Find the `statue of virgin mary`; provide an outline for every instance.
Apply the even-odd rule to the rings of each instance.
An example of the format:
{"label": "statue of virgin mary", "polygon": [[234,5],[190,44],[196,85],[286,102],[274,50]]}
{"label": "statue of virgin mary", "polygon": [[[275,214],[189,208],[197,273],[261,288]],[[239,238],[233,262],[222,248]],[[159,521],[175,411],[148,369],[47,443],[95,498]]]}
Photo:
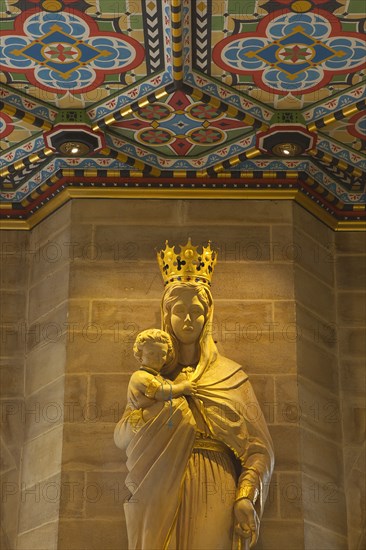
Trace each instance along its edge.
{"label": "statue of virgin mary", "polygon": [[219,354],[212,337],[213,301],[210,286],[217,255],[209,244],[200,251],[189,241],[178,253],[166,243],[166,248],[157,254],[165,285],[162,301],[162,329],[171,336],[174,350],[173,358],[159,373],[174,384],[189,379],[196,384],[196,394],[168,399],[156,415],[143,422],[143,411],[137,411],[142,422],[136,423],[136,408],[129,395],[125,412],[115,429],[115,444],[126,452],[128,474],[125,482],[131,493],[130,500],[124,504],[130,550],[242,550],[256,545],[260,522],[274,465],[273,445],[264,418],[247,375],[241,365]]}

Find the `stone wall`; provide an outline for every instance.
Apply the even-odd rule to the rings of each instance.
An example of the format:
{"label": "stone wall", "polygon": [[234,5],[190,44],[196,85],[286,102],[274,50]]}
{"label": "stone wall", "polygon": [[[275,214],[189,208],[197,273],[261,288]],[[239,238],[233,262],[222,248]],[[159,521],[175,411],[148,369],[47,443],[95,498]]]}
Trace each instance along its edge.
{"label": "stone wall", "polygon": [[21,462],[21,457],[24,429],[24,368],[26,329],[25,324],[27,308],[28,261],[27,252],[29,240],[29,233],[9,231],[0,233],[0,323],[1,345],[0,378],[1,430],[0,464],[1,490],[2,494],[0,512],[1,522],[0,547],[6,550],[11,550],[15,547],[18,530],[18,518],[20,502]]}
{"label": "stone wall", "polygon": [[[205,201],[99,201],[80,201],[73,204],[71,240],[75,247],[70,267],[69,322],[73,325],[68,344],[67,374],[69,382],[78,387],[73,420],[64,424],[63,474],[80,487],[78,504],[65,503],[60,511],[59,548],[83,548],[87,537],[91,548],[101,548],[101,536],[110,549],[127,547],[122,503],[127,495],[123,482],[125,471],[122,454],[114,446],[112,437],[114,426],[124,409],[128,379],[136,366],[132,353],[133,340],[140,330],[160,325],[160,303],[163,287],[156,261],[155,247],[163,245],[166,239],[173,243],[185,243],[190,235],[198,243],[211,239],[220,250],[220,260],[216,268],[213,286],[216,315],[214,336],[222,353],[242,363],[250,375],[271,427],[277,450],[278,472],[290,470],[298,464],[298,450],[292,444],[287,453],[283,452],[283,441],[292,441],[292,427],[278,419],[275,405],[288,374],[296,370],[296,344],[292,335],[295,325],[291,241],[284,230],[292,225],[292,203],[252,203]],[[274,483],[265,516],[281,521],[279,489]],[[286,523],[293,542],[303,536],[298,521],[290,517]],[[272,532],[279,523],[269,521],[263,526],[264,547],[271,548]]]}
{"label": "stone wall", "polygon": [[64,242],[69,241],[70,221],[70,205],[67,205],[34,229],[30,235],[28,252],[29,264],[28,287],[28,305],[26,323],[26,357],[24,399],[24,440],[22,452],[21,500],[17,548],[27,550],[35,548],[39,550],[57,548],[58,527],[60,502],[59,496],[62,468],[62,458],[65,388],[66,346],[66,326],[68,311],[68,296],[69,262],[68,257],[60,252]]}
{"label": "stone wall", "polygon": [[[138,331],[160,325],[160,303],[163,287],[153,248],[169,243],[185,243],[190,235],[197,244],[211,240],[220,250],[212,287],[215,304],[214,337],[221,353],[241,363],[250,376],[274,441],[276,456],[276,466],[262,523],[258,550],[289,550],[305,548],[347,549],[347,527],[353,544],[360,532],[360,519],[349,513],[348,526],[344,490],[355,498],[363,498],[357,491],[361,469],[360,461],[346,468],[346,485],[343,481],[343,459],[347,465],[347,449],[361,453],[360,426],[361,339],[353,350],[363,312],[346,316],[343,254],[354,254],[353,265],[358,265],[360,250],[354,250],[352,236],[339,237],[291,201],[82,200],[69,203],[30,232],[28,270],[18,266],[25,302],[16,315],[26,321],[27,352],[24,391],[26,414],[20,425],[24,432],[22,479],[13,506],[20,505],[18,548],[25,550],[120,550],[127,547],[123,505],[126,498],[124,458],[113,442],[113,430],[123,411],[129,377],[136,367],[131,348]],[[345,422],[356,422],[352,441],[342,450]],[[337,306],[342,327],[349,327],[347,341],[337,336]],[[339,391],[350,421],[340,419]],[[353,308],[357,308],[360,289],[346,290],[355,297]],[[343,364],[340,374],[337,365],[338,344]],[[354,285],[362,286],[359,277],[353,274]],[[336,241],[338,258],[334,263]]]}
{"label": "stone wall", "polygon": [[[122,544],[115,538],[118,531],[125,542],[122,505],[126,494],[123,485],[123,468],[111,438],[114,424],[124,406],[128,379],[135,366],[131,347],[137,331],[160,324],[159,304],[162,292],[162,285],[155,258],[154,246],[163,244],[166,238],[175,243],[184,243],[190,235],[197,243],[211,239],[220,250],[220,260],[216,269],[213,285],[215,308],[214,336],[222,353],[242,363],[250,376],[270,426],[276,449],[276,470],[263,523],[261,544],[265,548],[290,547],[303,545],[304,533],[300,504],[293,499],[294,483],[300,480],[300,449],[299,428],[281,407],[288,391],[293,392],[296,387],[296,339],[293,264],[295,251],[292,238],[292,203],[260,203],[201,201],[130,201],[123,203],[83,201],[73,205],[72,241],[78,251],[71,264],[70,297],[70,318],[75,324],[73,338],[68,347],[68,372],[77,375],[83,390],[80,408],[86,407],[97,418],[79,420],[66,428],[70,431],[69,447],[72,455],[64,465],[80,483],[84,476],[87,490],[93,495],[93,483],[101,488],[100,502],[104,498],[108,504],[89,502],[80,518],[65,518],[62,540],[67,548],[72,535],[74,541],[85,536],[84,531],[94,530],[97,549],[99,532],[111,537],[110,548]],[[88,443],[92,434],[97,437],[90,450]],[[81,448],[72,442],[79,439],[86,442]],[[286,521],[286,530],[279,528]]]}
{"label": "stone wall", "polygon": [[365,234],[338,234],[335,239],[336,253],[337,302],[338,316],[339,342],[338,350],[343,439],[344,469],[344,480],[347,499],[347,512],[349,548],[360,550],[366,546],[365,527],[366,510],[365,499],[365,459],[366,455],[365,440],[366,431],[365,402],[366,377],[365,370],[366,342],[366,288],[365,283],[366,275],[366,243]]}
{"label": "stone wall", "polygon": [[334,247],[335,233],[310,216],[298,206],[294,204],[294,241],[298,253],[294,263],[295,280],[296,314],[298,335],[297,350],[298,415],[300,430],[301,462],[301,490],[298,495],[302,498],[305,538],[305,548],[347,549],[347,527],[343,477],[342,430],[339,397],[339,387],[337,357],[337,347],[338,335],[336,319],[336,307]]}

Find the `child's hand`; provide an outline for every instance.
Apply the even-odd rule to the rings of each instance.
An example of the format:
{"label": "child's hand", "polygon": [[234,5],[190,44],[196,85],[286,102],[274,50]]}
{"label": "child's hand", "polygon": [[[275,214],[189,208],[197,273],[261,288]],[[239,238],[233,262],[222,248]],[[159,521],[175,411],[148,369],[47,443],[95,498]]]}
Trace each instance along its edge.
{"label": "child's hand", "polygon": [[185,382],[184,383],[184,392],[183,390],[184,395],[193,395],[196,393],[197,389],[197,385],[195,382],[187,381]]}

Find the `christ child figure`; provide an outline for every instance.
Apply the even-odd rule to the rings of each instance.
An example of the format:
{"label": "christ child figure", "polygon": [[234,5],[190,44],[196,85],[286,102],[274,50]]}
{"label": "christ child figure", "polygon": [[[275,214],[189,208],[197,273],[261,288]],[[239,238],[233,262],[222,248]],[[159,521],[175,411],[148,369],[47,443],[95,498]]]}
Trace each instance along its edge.
{"label": "christ child figure", "polygon": [[153,418],[167,405],[175,398],[196,394],[196,384],[188,379],[178,383],[174,383],[164,378],[161,374],[163,367],[170,362],[173,352],[173,345],[169,334],[159,329],[149,329],[139,333],[133,347],[134,355],[141,364],[140,368],[131,375],[128,388],[128,400],[130,407],[134,409],[134,413],[130,419],[134,431],[138,431],[140,427]]}

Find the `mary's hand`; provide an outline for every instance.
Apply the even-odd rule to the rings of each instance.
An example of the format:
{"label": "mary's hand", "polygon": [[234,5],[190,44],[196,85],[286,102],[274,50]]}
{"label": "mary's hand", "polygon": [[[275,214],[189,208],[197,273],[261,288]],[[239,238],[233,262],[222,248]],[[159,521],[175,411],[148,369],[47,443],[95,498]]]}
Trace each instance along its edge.
{"label": "mary's hand", "polygon": [[194,382],[188,381],[183,382],[183,394],[186,395],[192,396],[193,394],[194,396],[197,391],[197,384]]}
{"label": "mary's hand", "polygon": [[234,509],[235,515],[237,522],[236,531],[241,537],[245,538],[250,539],[250,547],[253,547],[256,543],[258,538],[260,521],[252,503],[248,498],[244,498],[235,502]]}

